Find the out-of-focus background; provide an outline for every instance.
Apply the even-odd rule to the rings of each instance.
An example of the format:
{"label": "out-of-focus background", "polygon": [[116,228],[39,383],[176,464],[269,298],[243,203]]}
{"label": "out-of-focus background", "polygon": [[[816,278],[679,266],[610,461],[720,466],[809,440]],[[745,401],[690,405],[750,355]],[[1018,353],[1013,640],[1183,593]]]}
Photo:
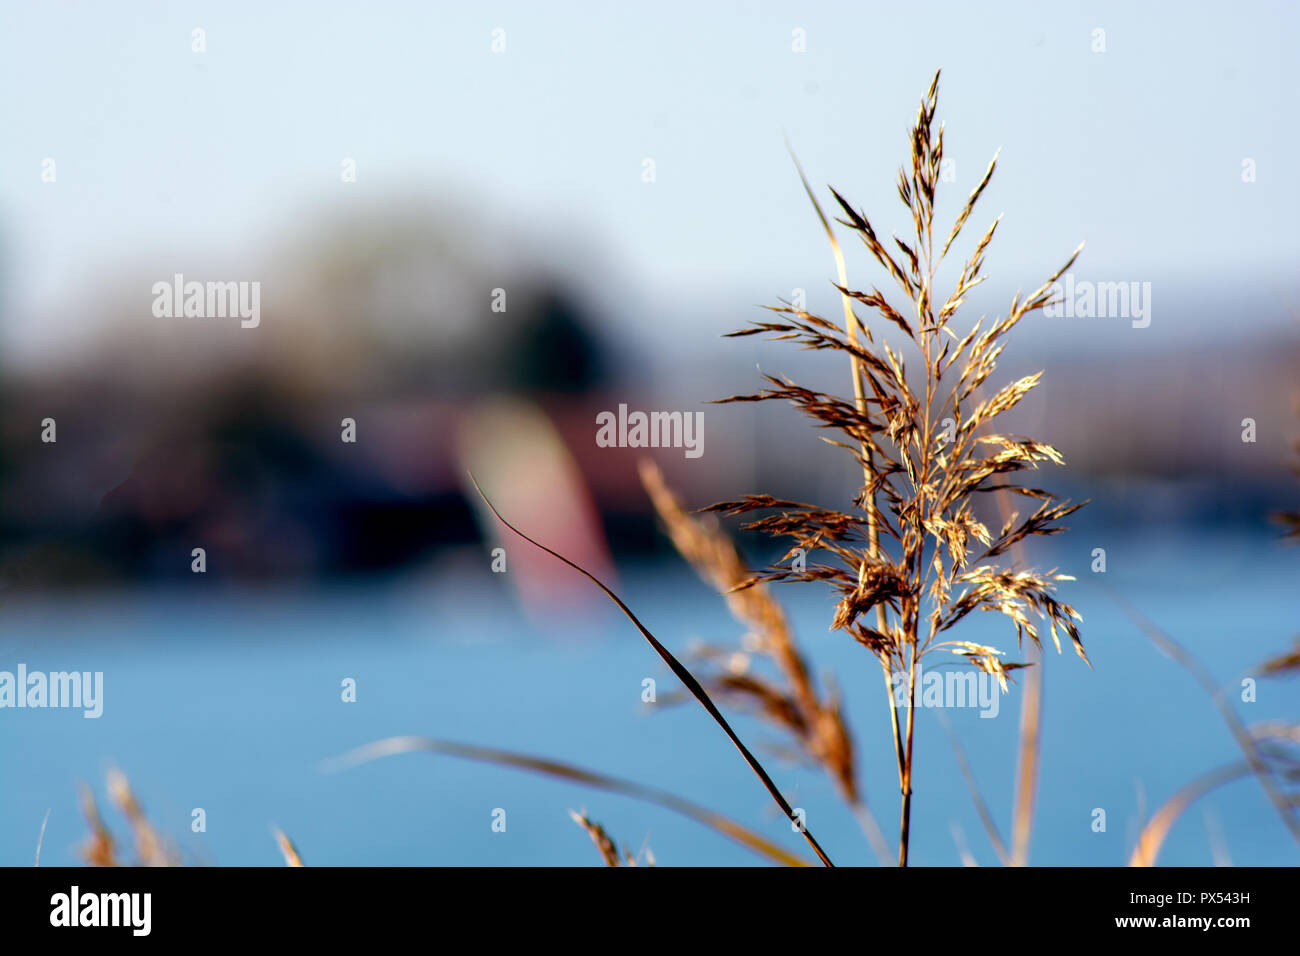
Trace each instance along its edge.
{"label": "out-of-focus background", "polygon": [[[276,863],[269,825],[287,829],[310,864],[587,864],[597,857],[564,811],[584,808],[619,838],[669,864],[751,862],[743,849],[655,807],[497,768],[414,754],[328,774],[321,761],[388,734],[427,734],[562,758],[679,792],[799,847],[752,777],[699,708],[643,704],[642,679],[673,682],[638,635],[574,574],[498,533],[464,477],[470,467],[516,523],[609,578],[669,647],[737,641],[741,630],[662,538],[635,468],[647,452],[692,507],[758,490],[839,507],[855,492],[854,465],[787,408],[708,403],[759,386],[759,368],[847,392],[839,359],[723,335],[793,296],[834,317],[833,260],[786,149],[787,138],[824,202],[831,184],[888,231],[909,229],[893,187],[915,106],[937,67],[950,168],[938,217],[950,220],[999,148],[999,168],[966,238],[1003,213],[982,286],[964,309],[963,327],[1038,285],[1085,239],[1075,281],[1139,283],[1149,315],[1029,319],[1011,340],[998,377],[1047,373],[1012,425],[1063,450],[1068,463],[1037,483],[1092,503],[1030,557],[1080,578],[1063,592],[1082,612],[1093,671],[1071,655],[1047,658],[1044,757],[1033,863],[1120,864],[1144,819],[1185,782],[1237,755],[1209,700],[1122,615],[1093,574],[1094,548],[1106,549],[1105,582],[1186,644],[1224,682],[1285,646],[1296,627],[1298,551],[1281,548],[1267,515],[1300,500],[1292,465],[1300,344],[1296,50],[1300,13],[1288,3],[1036,6],[764,4],[324,4],[6,4],[0,24],[0,669],[104,671],[104,713],[0,709],[0,863],[29,864],[46,810],[45,861],[72,862],[83,834],[75,785],[120,765],[156,821],[193,859],[222,864]],[[868,800],[891,829],[898,799],[877,663],[828,627],[828,595],[804,585],[780,590],[818,672],[834,671],[857,730]],[[1173,830],[1162,862],[1294,864],[1297,850],[1249,780],[1208,797]],[[994,862],[939,722],[919,714],[913,861],[956,864],[955,823],[981,862]],[[1020,688],[1012,688],[995,719],[949,714],[994,813],[1008,823]],[[596,414],[619,408],[703,413],[703,454],[598,446]],[[824,777],[773,759],[780,779],[838,862],[870,862],[869,849]],[[155,315],[153,285],[183,280],[260,283],[260,319]],[[1262,682],[1249,718],[1296,719],[1294,686]],[[886,285],[860,247],[847,247],[852,286]],[[1014,649],[1014,633],[994,620],[973,622],[967,636]],[[777,553],[769,542],[740,537],[755,564]],[[343,679],[357,681],[356,703],[340,701]],[[746,738],[773,734],[742,718]]]}

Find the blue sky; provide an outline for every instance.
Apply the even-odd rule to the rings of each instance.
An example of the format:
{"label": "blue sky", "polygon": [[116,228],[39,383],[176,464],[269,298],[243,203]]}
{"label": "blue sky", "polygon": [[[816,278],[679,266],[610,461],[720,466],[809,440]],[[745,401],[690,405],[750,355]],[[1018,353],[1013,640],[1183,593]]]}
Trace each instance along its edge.
{"label": "blue sky", "polygon": [[[790,277],[825,278],[828,258],[782,144],[787,134],[815,183],[833,183],[889,230],[906,226],[892,191],[908,122],[935,66],[945,69],[940,108],[957,174],[947,209],[956,207],[1000,146],[1000,171],[973,228],[1005,212],[994,266],[1028,282],[1053,270],[1082,238],[1089,242],[1084,268],[1099,277],[1248,283],[1258,276],[1283,281],[1295,271],[1300,181],[1295,177],[1298,13],[1294,4],[928,4],[838,3],[474,4],[52,3],[7,5],[0,15],[0,230],[6,353],[22,358],[76,335],[95,317],[84,296],[128,262],[163,272],[177,249],[213,257],[247,273],[261,272],[276,241],[305,227],[317,207],[419,193],[451,202],[501,234],[565,253],[590,285],[618,284],[634,302],[746,291],[753,302],[786,293]],[[358,183],[338,182],[343,157],[358,161]],[[40,182],[41,161],[56,159],[58,183]],[[207,53],[190,51],[194,27],[206,30]],[[1257,182],[1240,181],[1244,158],[1256,160]],[[656,161],[656,183],[640,181],[646,157]],[[792,52],[794,30],[806,30],[807,53]],[[1095,28],[1105,29],[1106,52],[1091,52]],[[495,28],[505,29],[505,53],[490,50]]]}

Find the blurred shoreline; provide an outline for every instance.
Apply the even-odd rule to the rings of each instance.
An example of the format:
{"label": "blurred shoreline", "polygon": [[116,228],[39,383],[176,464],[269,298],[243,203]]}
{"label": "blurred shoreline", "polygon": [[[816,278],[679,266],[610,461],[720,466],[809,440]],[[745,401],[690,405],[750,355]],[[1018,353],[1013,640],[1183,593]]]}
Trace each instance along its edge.
{"label": "blurred shoreline", "polygon": [[[650,382],[591,381],[581,393],[565,394],[520,382],[512,389],[469,394],[414,387],[330,393],[286,386],[272,368],[165,388],[86,378],[7,380],[0,389],[4,412],[0,435],[0,579],[10,588],[54,588],[187,579],[191,547],[205,545],[211,573],[241,581],[289,581],[397,571],[405,564],[483,540],[456,439],[482,405],[506,394],[548,421],[596,508],[610,549],[616,556],[657,554],[663,547],[636,475],[636,461],[645,454],[656,459],[685,500],[695,507],[761,488],[801,500],[824,501],[852,496],[854,476],[838,452],[807,433],[793,411],[776,405],[685,405]],[[1256,347],[1216,355],[1217,390],[1188,361],[1150,370],[1111,361],[1102,366],[1049,362],[1044,384],[1017,414],[1016,431],[1045,435],[1063,450],[1068,464],[1050,477],[1063,494],[1094,500],[1072,523],[1076,526],[1267,525],[1268,514],[1297,498],[1286,442],[1296,432],[1284,393],[1294,353]],[[680,449],[601,448],[596,442],[597,414],[619,406],[704,412],[706,443],[703,457],[689,460]],[[760,383],[740,359],[701,384]],[[1258,443],[1241,443],[1240,407],[1256,412]],[[40,422],[48,416],[58,423],[57,443],[42,443]],[[343,419],[356,421],[356,443],[340,441]],[[1226,412],[1222,396],[1231,389],[1238,396]]]}

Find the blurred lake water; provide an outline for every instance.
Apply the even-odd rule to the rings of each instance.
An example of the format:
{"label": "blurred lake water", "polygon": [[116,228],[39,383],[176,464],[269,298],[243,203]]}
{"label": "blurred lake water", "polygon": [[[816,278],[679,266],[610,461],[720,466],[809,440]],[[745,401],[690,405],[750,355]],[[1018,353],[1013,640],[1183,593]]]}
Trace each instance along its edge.
{"label": "blurred lake water", "polygon": [[[740,758],[696,704],[664,704],[677,684],[629,623],[611,610],[549,634],[529,623],[501,578],[473,551],[473,570],[410,575],[384,584],[292,593],[189,590],[8,602],[0,619],[0,669],[104,671],[104,713],[92,721],[75,710],[0,710],[0,864],[30,865],[43,815],[51,811],[41,862],[70,865],[86,832],[76,799],[78,780],[89,781],[103,801],[106,768],[125,770],[153,822],[197,863],[280,865],[270,826],[287,831],[309,865],[594,865],[599,856],[565,811],[584,809],[629,849],[648,845],[661,865],[754,863],[748,851],[661,808],[508,769],[426,754],[396,756],[333,773],[321,763],[356,746],[392,735],[426,735],[548,756],[670,790],[736,818],[799,852],[805,849]],[[1078,576],[1062,593],[1080,609],[1093,671],[1070,652],[1047,655],[1042,771],[1031,863],[1122,865],[1145,818],[1192,778],[1240,757],[1209,700],[1177,665],[1163,657],[1093,581],[1089,537],[1044,541],[1034,562]],[[1219,531],[1142,537],[1107,534],[1108,582],[1194,653],[1224,682],[1288,645],[1297,627],[1297,550],[1283,550],[1269,534]],[[887,834],[897,829],[897,787],[878,663],[827,625],[829,605],[820,587],[778,588],[817,672],[834,671],[855,729],[868,799]],[[1295,865],[1300,856],[1253,780],[1231,784],[1193,807],[1172,830],[1160,863],[1196,866],[1212,862],[1210,832],[1220,831],[1234,864]],[[918,711],[913,860],[920,865],[956,865],[955,823],[982,865],[996,864],[936,714]],[[661,640],[683,656],[691,638],[726,643],[740,637],[722,602],[678,564],[620,568],[623,596]],[[992,720],[971,709],[947,711],[1004,835],[1009,833],[1020,689],[1015,685]],[[764,760],[837,864],[871,864],[868,846],[823,775]],[[1300,718],[1293,684],[1262,680],[1256,702],[1237,704],[1247,721]],[[1014,633],[999,616],[977,615],[962,636],[1015,652]],[[743,716],[737,729],[757,752],[776,735]],[[645,677],[658,681],[659,704],[640,700]],[[341,702],[341,680],[356,680],[357,702]],[[193,809],[205,810],[206,832],[190,832]],[[495,809],[506,810],[506,832],[491,829]],[[1091,829],[1096,808],[1106,810],[1106,832]],[[108,824],[125,837],[122,821],[111,811]]]}

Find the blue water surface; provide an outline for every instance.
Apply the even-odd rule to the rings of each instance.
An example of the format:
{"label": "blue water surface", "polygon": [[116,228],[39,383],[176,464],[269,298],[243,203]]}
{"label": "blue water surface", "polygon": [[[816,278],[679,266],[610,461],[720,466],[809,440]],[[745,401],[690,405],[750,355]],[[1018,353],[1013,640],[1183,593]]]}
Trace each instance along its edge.
{"label": "blue water surface", "polygon": [[[599,858],[567,811],[584,809],[634,852],[648,846],[660,865],[744,865],[758,861],[750,851],[663,808],[534,774],[442,756],[409,753],[334,772],[322,764],[354,747],[391,735],[420,734],[553,757],[672,791],[732,816],[795,851],[806,849],[734,750],[698,705],[667,703],[676,681],[626,620],[604,610],[558,628],[539,625],[521,612],[507,583],[475,557],[472,570],[433,569],[378,585],[291,592],[188,589],[10,601],[0,613],[0,669],[103,671],[104,716],[91,720],[72,710],[0,710],[0,864],[30,865],[47,809],[43,863],[74,864],[87,831],[76,800],[78,781],[90,783],[105,804],[104,770],[124,770],[153,821],[193,863],[280,865],[271,826],[288,831],[309,865],[591,865]],[[1062,591],[1082,612],[1092,670],[1070,651],[1048,654],[1043,755],[1030,862],[1048,865],[1114,865],[1127,860],[1140,822],[1191,779],[1240,757],[1205,692],[1132,625],[1089,570],[1091,542],[1050,540],[1037,555],[1080,579]],[[1300,552],[1281,549],[1265,534],[1127,536],[1109,533],[1105,581],[1186,646],[1224,682],[1288,645],[1299,616],[1294,585]],[[818,586],[792,584],[779,590],[817,672],[834,671],[854,726],[868,799],[887,833],[897,833],[897,782],[879,665],[861,648],[827,629],[828,601]],[[982,865],[997,863],[935,712],[917,716],[912,859],[917,864],[956,865],[960,837]],[[1236,864],[1296,865],[1300,856],[1254,780],[1228,785],[1193,807],[1172,830],[1159,862],[1174,865],[1211,864],[1213,832]],[[691,639],[728,643],[741,634],[720,600],[681,566],[620,568],[623,595],[663,641],[683,655]],[[1015,685],[992,720],[969,708],[945,711],[1003,834],[1009,838],[1021,690]],[[876,858],[825,776],[772,757],[768,767],[837,864],[872,864]],[[1300,718],[1294,682],[1260,681],[1256,702],[1236,704],[1246,721]],[[980,613],[959,636],[1016,651],[1014,633],[999,616]],[[735,725],[760,754],[781,735],[742,714]],[[642,681],[656,679],[660,702],[642,702]],[[356,680],[357,702],[341,701],[341,680]],[[190,830],[195,807],[206,813],[206,832]],[[122,819],[107,809],[108,824],[125,837]],[[492,829],[496,810],[505,810],[505,832]],[[1098,810],[1105,810],[1105,832],[1093,829]]]}

